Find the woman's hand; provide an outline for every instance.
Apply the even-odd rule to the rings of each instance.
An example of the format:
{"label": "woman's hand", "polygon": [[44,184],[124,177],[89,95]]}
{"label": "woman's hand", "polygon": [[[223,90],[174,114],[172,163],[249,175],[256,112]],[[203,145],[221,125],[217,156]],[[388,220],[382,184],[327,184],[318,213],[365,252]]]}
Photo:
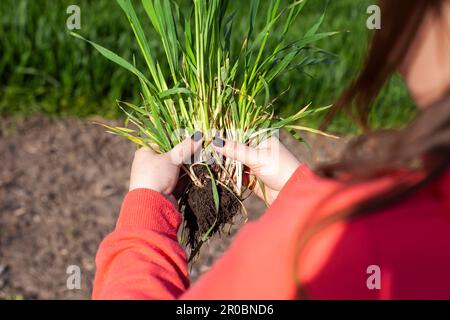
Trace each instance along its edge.
{"label": "woman's hand", "polygon": [[265,184],[265,189],[263,193],[258,183],[253,190],[261,199],[264,199],[270,204],[274,201],[283,187],[298,167],[300,163],[293,154],[289,152],[286,148],[277,138],[273,137],[262,142],[258,147],[254,148],[228,140],[223,140],[216,137],[212,143],[216,151],[225,156],[242,163],[250,169],[250,173],[258,178]]}
{"label": "woman's hand", "polygon": [[187,163],[191,157],[202,145],[203,136],[200,132],[196,132],[192,137],[186,139],[169,152],[163,154],[159,154],[149,148],[142,148],[136,151],[131,171],[130,184],[130,191],[141,188],[154,190],[161,193],[173,202],[174,198],[172,194],[177,184],[179,178],[180,168],[183,163]]}

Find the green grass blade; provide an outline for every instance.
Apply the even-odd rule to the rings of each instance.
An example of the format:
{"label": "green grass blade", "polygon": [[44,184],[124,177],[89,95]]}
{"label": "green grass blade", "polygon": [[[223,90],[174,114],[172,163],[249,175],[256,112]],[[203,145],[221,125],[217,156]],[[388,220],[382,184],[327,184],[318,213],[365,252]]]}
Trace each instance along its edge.
{"label": "green grass blade", "polygon": [[161,39],[173,80],[177,82],[178,62],[178,38],[174,20],[173,11],[170,0],[142,0],[143,6],[153,26],[159,35]]}
{"label": "green grass blade", "polygon": [[116,0],[119,5],[125,13],[128,19],[135,35],[135,36],[153,79],[157,87],[160,89],[162,88],[164,83],[158,78],[157,73],[156,64],[151,52],[150,48],[149,43],[146,37],[133,6],[130,0]]}
{"label": "green grass blade", "polygon": [[321,135],[327,137],[335,139],[339,139],[339,137],[331,134],[326,133],[322,131],[308,127],[297,125],[288,125],[284,128],[297,130],[302,131],[304,131],[312,133]]}
{"label": "green grass blade", "polygon": [[115,63],[126,69],[134,74],[140,79],[146,83],[152,88],[154,88],[150,82],[137,68],[127,61],[113,52],[91,41],[86,39],[77,33],[71,32],[71,35],[88,43],[93,46],[96,50],[106,58]]}

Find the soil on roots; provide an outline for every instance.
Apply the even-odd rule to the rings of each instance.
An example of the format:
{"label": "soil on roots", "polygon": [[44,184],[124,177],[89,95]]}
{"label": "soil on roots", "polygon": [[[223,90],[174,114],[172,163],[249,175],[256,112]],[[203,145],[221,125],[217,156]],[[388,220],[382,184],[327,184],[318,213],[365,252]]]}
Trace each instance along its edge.
{"label": "soil on roots", "polygon": [[215,205],[213,195],[211,181],[207,168],[203,166],[199,166],[193,169],[203,185],[202,187],[196,186],[193,182],[188,186],[183,203],[184,207],[183,211],[187,235],[186,242],[193,252],[195,253],[202,241],[202,237],[213,227],[209,235],[210,237],[221,230],[225,224],[232,222],[233,218],[241,209],[241,204],[237,197],[228,189],[219,184],[217,186],[219,197],[219,209],[216,214]]}

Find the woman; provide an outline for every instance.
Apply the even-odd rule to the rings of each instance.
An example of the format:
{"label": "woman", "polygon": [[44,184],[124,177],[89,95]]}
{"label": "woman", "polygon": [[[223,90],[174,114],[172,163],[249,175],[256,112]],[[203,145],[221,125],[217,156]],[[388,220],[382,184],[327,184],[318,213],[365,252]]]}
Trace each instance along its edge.
{"label": "woman", "polygon": [[274,162],[266,158],[270,150],[256,150],[230,141],[214,140],[215,148],[219,153],[243,162],[267,185],[272,203],[263,217],[244,226],[225,255],[189,289],[186,255],[176,237],[181,218],[171,195],[176,185],[181,159],[171,161],[176,155],[196,150],[202,144],[201,135],[185,141],[168,154],[158,155],[144,148],[136,153],[131,175],[130,192],[125,198],[115,231],[102,242],[97,255],[97,272],[94,285],[93,299],[291,299],[301,297],[316,299],[389,299],[450,298],[450,95],[450,0],[398,0],[380,2],[382,14],[382,29],[375,34],[366,64],[360,75],[337,102],[330,116],[340,109],[344,109],[367,130],[368,108],[384,83],[395,70],[400,71],[420,109],[418,118],[411,126],[399,131],[372,132],[352,141],[340,161],[319,168],[314,173],[294,158],[284,147],[280,146],[280,165],[269,169]]}

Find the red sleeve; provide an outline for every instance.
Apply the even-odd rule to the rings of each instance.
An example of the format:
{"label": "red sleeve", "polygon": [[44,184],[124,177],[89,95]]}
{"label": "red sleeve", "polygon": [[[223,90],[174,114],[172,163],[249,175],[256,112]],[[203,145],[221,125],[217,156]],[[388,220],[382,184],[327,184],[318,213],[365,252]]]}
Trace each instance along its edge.
{"label": "red sleeve", "polygon": [[189,284],[186,252],[177,241],[177,232],[181,222],[181,216],[175,207],[160,193],[146,189],[140,189],[129,192],[123,202],[115,230],[102,241],[96,256],[96,273],[92,297],[94,299],[176,299],[188,288]]}

